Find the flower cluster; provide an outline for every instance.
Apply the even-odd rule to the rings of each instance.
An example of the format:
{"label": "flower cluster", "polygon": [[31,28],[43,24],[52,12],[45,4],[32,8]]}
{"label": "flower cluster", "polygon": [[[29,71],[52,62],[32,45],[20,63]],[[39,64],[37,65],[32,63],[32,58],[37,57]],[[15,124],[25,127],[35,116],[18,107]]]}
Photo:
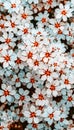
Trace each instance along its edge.
{"label": "flower cluster", "polygon": [[[26,124],[23,130],[74,130],[73,120],[74,116],[73,114],[74,108],[74,91],[73,93],[74,85],[74,23],[73,19],[74,9],[74,0],[68,1],[70,0],[61,1],[63,0],[0,0],[0,86],[0,125],[2,130],[10,130],[11,123],[19,121],[23,124]],[[70,117],[70,113],[72,113],[71,115]]]}

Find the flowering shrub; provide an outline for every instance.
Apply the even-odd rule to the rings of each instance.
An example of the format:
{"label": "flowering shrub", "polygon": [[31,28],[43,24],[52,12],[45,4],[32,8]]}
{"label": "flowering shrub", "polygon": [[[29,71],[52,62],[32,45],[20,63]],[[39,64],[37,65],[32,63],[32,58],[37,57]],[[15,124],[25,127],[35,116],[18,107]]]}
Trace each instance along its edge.
{"label": "flowering shrub", "polygon": [[73,121],[74,117],[73,113],[74,109],[74,90],[73,92],[74,86],[74,23],[73,19],[74,9],[74,0],[70,0],[65,1],[59,0],[0,0],[0,85],[1,83],[0,90],[0,125],[2,130],[11,130],[12,125],[15,122],[20,122],[24,125],[22,129],[20,125],[18,125],[18,129],[29,130],[72,130],[74,129]]}

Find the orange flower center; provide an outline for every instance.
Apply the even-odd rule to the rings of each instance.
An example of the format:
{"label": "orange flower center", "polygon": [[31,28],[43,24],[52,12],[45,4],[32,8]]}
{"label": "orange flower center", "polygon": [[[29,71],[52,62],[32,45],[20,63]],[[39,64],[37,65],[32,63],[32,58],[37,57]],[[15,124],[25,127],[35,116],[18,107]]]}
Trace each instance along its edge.
{"label": "orange flower center", "polygon": [[71,96],[69,96],[68,99],[69,103],[70,102],[73,100]]}
{"label": "orange flower center", "polygon": [[46,58],[50,57],[51,54],[48,52],[46,52],[45,55]]}
{"label": "orange flower center", "polygon": [[19,57],[15,62],[18,64],[21,64],[21,61]]}
{"label": "orange flower center", "polygon": [[53,85],[50,86],[51,91],[54,91],[56,87]]}
{"label": "orange flower center", "polygon": [[51,5],[53,1],[54,0],[48,0],[48,2],[47,0],[48,4],[50,4]]}
{"label": "orange flower center", "polygon": [[15,22],[11,22],[11,27],[14,28],[15,28]]}
{"label": "orange flower center", "polygon": [[54,116],[54,115],[53,113],[49,114],[48,118],[49,117],[51,120]]}
{"label": "orange flower center", "polygon": [[39,65],[39,61],[36,60],[34,63],[35,66],[38,66]]}
{"label": "orange flower center", "polygon": [[50,76],[51,75],[51,71],[48,70],[48,68],[45,72],[46,77],[47,76]]}
{"label": "orange flower center", "polygon": [[30,118],[36,117],[36,113],[35,112],[31,112],[30,114]]}
{"label": "orange flower center", "polygon": [[4,93],[5,96],[8,96],[9,95],[9,91],[7,90],[5,90]]}
{"label": "orange flower center", "polygon": [[62,30],[59,29],[58,32],[58,34],[62,34]]}
{"label": "orange flower center", "polygon": [[39,94],[38,97],[39,100],[44,100],[44,98],[43,94]]}
{"label": "orange flower center", "polygon": [[57,65],[57,63],[54,63],[54,67],[58,66]]}
{"label": "orange flower center", "polygon": [[68,84],[67,85],[69,84],[69,80],[67,79],[65,79],[64,84]]}
{"label": "orange flower center", "polygon": [[11,56],[7,55],[3,58],[7,61],[6,62],[10,61],[10,57]]}
{"label": "orange flower center", "polygon": [[42,110],[43,108],[43,106],[39,106],[39,110]]}
{"label": "orange flower center", "polygon": [[29,51],[28,56],[29,59],[32,58],[33,54],[34,53],[30,52]]}
{"label": "orange flower center", "polygon": [[32,127],[35,128],[39,127],[36,125],[38,124],[33,123]]}
{"label": "orange flower center", "polygon": [[55,27],[58,28],[60,27],[60,23],[56,22],[58,23],[55,23]]}
{"label": "orange flower center", "polygon": [[21,101],[22,99],[22,102],[25,98],[26,97],[21,95],[20,98]]}
{"label": "orange flower center", "polygon": [[11,39],[7,38],[6,40],[5,38],[5,41],[8,45],[11,41]]}
{"label": "orange flower center", "polygon": [[26,28],[23,30],[24,34],[27,34],[28,33],[28,29]]}
{"label": "orange flower center", "polygon": [[21,17],[24,19],[26,19],[28,15],[24,13],[20,15],[22,16]]}
{"label": "orange flower center", "polygon": [[23,117],[23,113],[21,113],[17,114],[21,117]]}
{"label": "orange flower center", "polygon": [[46,18],[42,18],[41,22],[42,20],[42,23],[45,23],[46,22]]}
{"label": "orange flower center", "polygon": [[18,78],[17,77],[16,82],[19,82],[21,80]]}
{"label": "orange flower center", "polygon": [[31,78],[30,81],[32,84],[35,83],[35,79],[33,78]]}
{"label": "orange flower center", "polygon": [[39,34],[41,34],[40,30],[37,34],[41,35]]}
{"label": "orange flower center", "polygon": [[67,13],[67,11],[66,10],[62,10],[61,14],[64,15],[68,14]]}
{"label": "orange flower center", "polygon": [[39,43],[38,42],[34,42],[34,46],[37,47],[38,47]]}
{"label": "orange flower center", "polygon": [[0,27],[3,28],[5,27],[4,24],[0,24]]}
{"label": "orange flower center", "polygon": [[61,75],[64,74],[63,70],[60,70],[59,72]]}

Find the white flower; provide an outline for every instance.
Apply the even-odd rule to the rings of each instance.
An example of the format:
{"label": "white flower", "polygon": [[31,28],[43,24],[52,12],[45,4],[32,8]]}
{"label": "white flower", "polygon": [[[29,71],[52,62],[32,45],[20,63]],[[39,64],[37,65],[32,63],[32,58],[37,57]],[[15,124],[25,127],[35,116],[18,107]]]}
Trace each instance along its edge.
{"label": "white flower", "polygon": [[45,109],[43,114],[41,115],[46,118],[43,120],[47,121],[50,125],[53,123],[53,120],[58,121],[60,118],[60,111],[58,110],[52,110],[54,109],[50,106]]}
{"label": "white flower", "polygon": [[30,32],[31,26],[28,22],[26,23],[21,24],[23,25],[19,24],[18,29],[19,29],[17,33],[19,35],[17,36],[22,36],[22,40],[25,36],[26,35],[27,36]]}
{"label": "white flower", "polygon": [[[45,81],[46,80],[50,82],[54,81],[53,80],[52,74],[53,72],[52,67],[50,71],[50,68],[46,65],[47,66],[42,65],[45,66],[41,69],[40,67],[39,73],[41,76],[41,80]],[[43,68],[44,68],[44,69],[43,70]]]}
{"label": "white flower", "polygon": [[57,80],[52,81],[54,82],[48,83],[50,82],[46,83],[46,86],[44,87],[48,87],[47,88],[46,92],[48,97],[51,97],[53,94],[54,97],[58,96],[58,92],[59,90],[58,89],[59,85],[59,81]]}
{"label": "white flower", "polygon": [[41,90],[40,88],[36,88],[35,94],[34,92],[32,96],[34,100],[35,98],[36,101],[36,105],[39,106],[45,106],[43,105],[48,104],[48,100],[45,98],[46,92],[46,90],[44,89]]}
{"label": "white flower", "polygon": [[13,33],[6,34],[8,33],[6,32],[4,32],[2,37],[1,38],[1,42],[7,44],[8,44],[8,46],[14,47],[15,45],[16,38],[14,38]]}
{"label": "white flower", "polygon": [[67,21],[67,18],[70,18],[72,15],[72,9],[71,9],[69,4],[65,4],[65,6],[62,5],[64,4],[60,4],[59,7],[61,9],[56,9],[55,12],[56,10],[55,15],[55,17],[58,19],[63,19],[63,21]]}
{"label": "white flower", "polygon": [[30,110],[28,111],[25,110],[24,112],[24,116],[27,117],[28,123],[32,123],[33,122],[38,123],[39,122],[39,118],[38,117],[40,116],[41,112],[40,110],[36,110],[35,106],[31,105]]}
{"label": "white flower", "polygon": [[16,100],[14,101],[20,104],[18,105],[23,105],[21,104],[26,103],[30,101],[30,97],[28,96],[29,92],[28,90],[25,90],[21,88],[19,89],[19,93],[16,93],[15,96]]}
{"label": "white flower", "polygon": [[47,11],[45,11],[43,15],[43,13],[39,13],[37,17],[36,15],[36,19],[38,22],[37,23],[40,27],[44,25],[46,25],[47,27],[49,20],[48,15],[49,17],[49,15]]}
{"label": "white flower", "polygon": [[14,102],[14,96],[16,92],[11,86],[8,86],[4,84],[2,84],[1,88],[3,89],[1,90],[0,91],[0,99],[3,104],[6,100],[9,102]]}
{"label": "white flower", "polygon": [[19,20],[20,22],[21,20],[22,24],[25,22],[31,22],[29,21],[33,19],[32,13],[33,15],[33,12],[29,9],[31,8],[27,7],[24,9],[22,6],[20,9],[20,12],[17,17]]}
{"label": "white flower", "polygon": [[50,19],[49,21],[50,23],[49,28],[51,28],[52,29],[54,33],[58,33],[59,30],[63,31],[64,29],[64,23],[59,20],[54,19]]}
{"label": "white flower", "polygon": [[[19,23],[20,25],[20,20],[18,18],[16,13],[12,13],[12,17],[9,16],[8,18],[6,15],[5,28],[6,32],[13,33],[13,34],[17,34],[18,28]],[[18,39],[16,36],[16,41]]]}
{"label": "white flower", "polygon": [[18,0],[12,0],[8,1],[5,1],[4,3],[4,7],[6,10],[7,8],[9,12],[12,13],[14,10],[17,14],[18,13],[20,4],[22,2],[20,0],[16,1]]}
{"label": "white flower", "polygon": [[27,46],[25,50],[24,52],[23,50],[21,57],[20,57],[22,61],[27,61],[25,62],[29,64],[29,60],[32,59],[32,60],[37,58],[36,51],[36,50],[28,46]]}
{"label": "white flower", "polygon": [[16,54],[12,51],[14,50],[4,50],[1,52],[0,61],[2,64],[3,62],[3,67],[5,68],[9,66],[9,65],[14,67],[15,65],[14,60],[16,60]]}
{"label": "white flower", "polygon": [[40,84],[42,84],[42,83],[39,78],[40,78],[38,75],[32,72],[28,72],[25,77],[24,79],[24,83],[26,83],[27,88],[30,89],[32,87],[36,87]]}
{"label": "white flower", "polygon": [[61,83],[60,87],[68,89],[71,89],[72,87],[73,82],[74,84],[73,75],[74,74],[70,74],[69,76],[62,75],[61,77],[62,81],[61,79]]}

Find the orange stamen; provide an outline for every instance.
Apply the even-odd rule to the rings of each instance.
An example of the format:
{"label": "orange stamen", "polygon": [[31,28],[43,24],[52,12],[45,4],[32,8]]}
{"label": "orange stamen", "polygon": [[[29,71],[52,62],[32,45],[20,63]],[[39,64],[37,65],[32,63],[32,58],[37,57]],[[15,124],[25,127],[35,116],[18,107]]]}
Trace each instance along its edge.
{"label": "orange stamen", "polygon": [[22,16],[21,17],[24,19],[26,19],[28,15],[24,13],[20,15]]}
{"label": "orange stamen", "polygon": [[46,77],[47,76],[50,76],[51,75],[51,71],[48,70],[48,68],[45,72]]}
{"label": "orange stamen", "polygon": [[46,52],[45,55],[46,58],[50,57],[51,54],[48,52]]}
{"label": "orange stamen", "polygon": [[21,101],[22,99],[22,102],[25,98],[26,97],[21,95],[20,98]]}
{"label": "orange stamen", "polygon": [[70,102],[74,99],[70,96],[68,98],[69,103]]}
{"label": "orange stamen", "polygon": [[11,27],[14,28],[15,28],[16,24],[15,26],[15,22],[11,22]]}
{"label": "orange stamen", "polygon": [[5,42],[8,44],[12,41],[10,40],[12,39],[8,38],[4,40],[6,41]]}
{"label": "orange stamen", "polygon": [[33,78],[31,78],[30,81],[32,84],[35,83],[35,79]]}
{"label": "orange stamen", "polygon": [[36,129],[38,127],[37,124],[33,123],[32,127]]}
{"label": "orange stamen", "polygon": [[26,28],[24,29],[23,30],[24,34],[27,34],[28,33],[28,29]]}
{"label": "orange stamen", "polygon": [[35,47],[38,47],[39,43],[35,41],[34,44]]}
{"label": "orange stamen", "polygon": [[51,120],[54,116],[54,115],[53,113],[49,114],[48,118],[49,117]]}
{"label": "orange stamen", "polygon": [[43,24],[44,23],[46,22],[46,18],[42,18],[41,20]]}
{"label": "orange stamen", "polygon": [[36,113],[35,112],[31,112],[30,114],[30,118],[36,117]]}
{"label": "orange stamen", "polygon": [[18,78],[17,77],[16,82],[19,82],[21,80]]}
{"label": "orange stamen", "polygon": [[3,58],[7,61],[6,62],[10,61],[10,57],[11,56],[7,55]]}
{"label": "orange stamen", "polygon": [[7,90],[5,90],[4,93],[5,96],[8,96],[9,95],[9,91]]}
{"label": "orange stamen", "polygon": [[15,61],[17,64],[21,64],[21,62],[20,58],[16,58],[18,59]]}
{"label": "orange stamen", "polygon": [[39,65],[39,61],[36,60],[34,63],[35,66],[38,66]]}
{"label": "orange stamen", "polygon": [[38,97],[39,100],[44,100],[44,98],[43,94],[39,94]]}
{"label": "orange stamen", "polygon": [[57,86],[51,85],[50,87],[51,91],[54,91],[56,87]]}
{"label": "orange stamen", "polygon": [[67,13],[67,11],[66,10],[62,10],[61,14],[64,15],[68,14]]}
{"label": "orange stamen", "polygon": [[48,0],[47,3],[51,5],[53,1],[54,0]]}
{"label": "orange stamen", "polygon": [[28,56],[29,59],[32,58],[33,54],[34,53],[30,52],[29,51]]}
{"label": "orange stamen", "polygon": [[67,79],[65,79],[64,84],[68,84],[67,85],[69,84],[69,80]]}
{"label": "orange stamen", "polygon": [[55,27],[58,28],[60,27],[60,23],[56,22],[58,23],[55,23]]}

